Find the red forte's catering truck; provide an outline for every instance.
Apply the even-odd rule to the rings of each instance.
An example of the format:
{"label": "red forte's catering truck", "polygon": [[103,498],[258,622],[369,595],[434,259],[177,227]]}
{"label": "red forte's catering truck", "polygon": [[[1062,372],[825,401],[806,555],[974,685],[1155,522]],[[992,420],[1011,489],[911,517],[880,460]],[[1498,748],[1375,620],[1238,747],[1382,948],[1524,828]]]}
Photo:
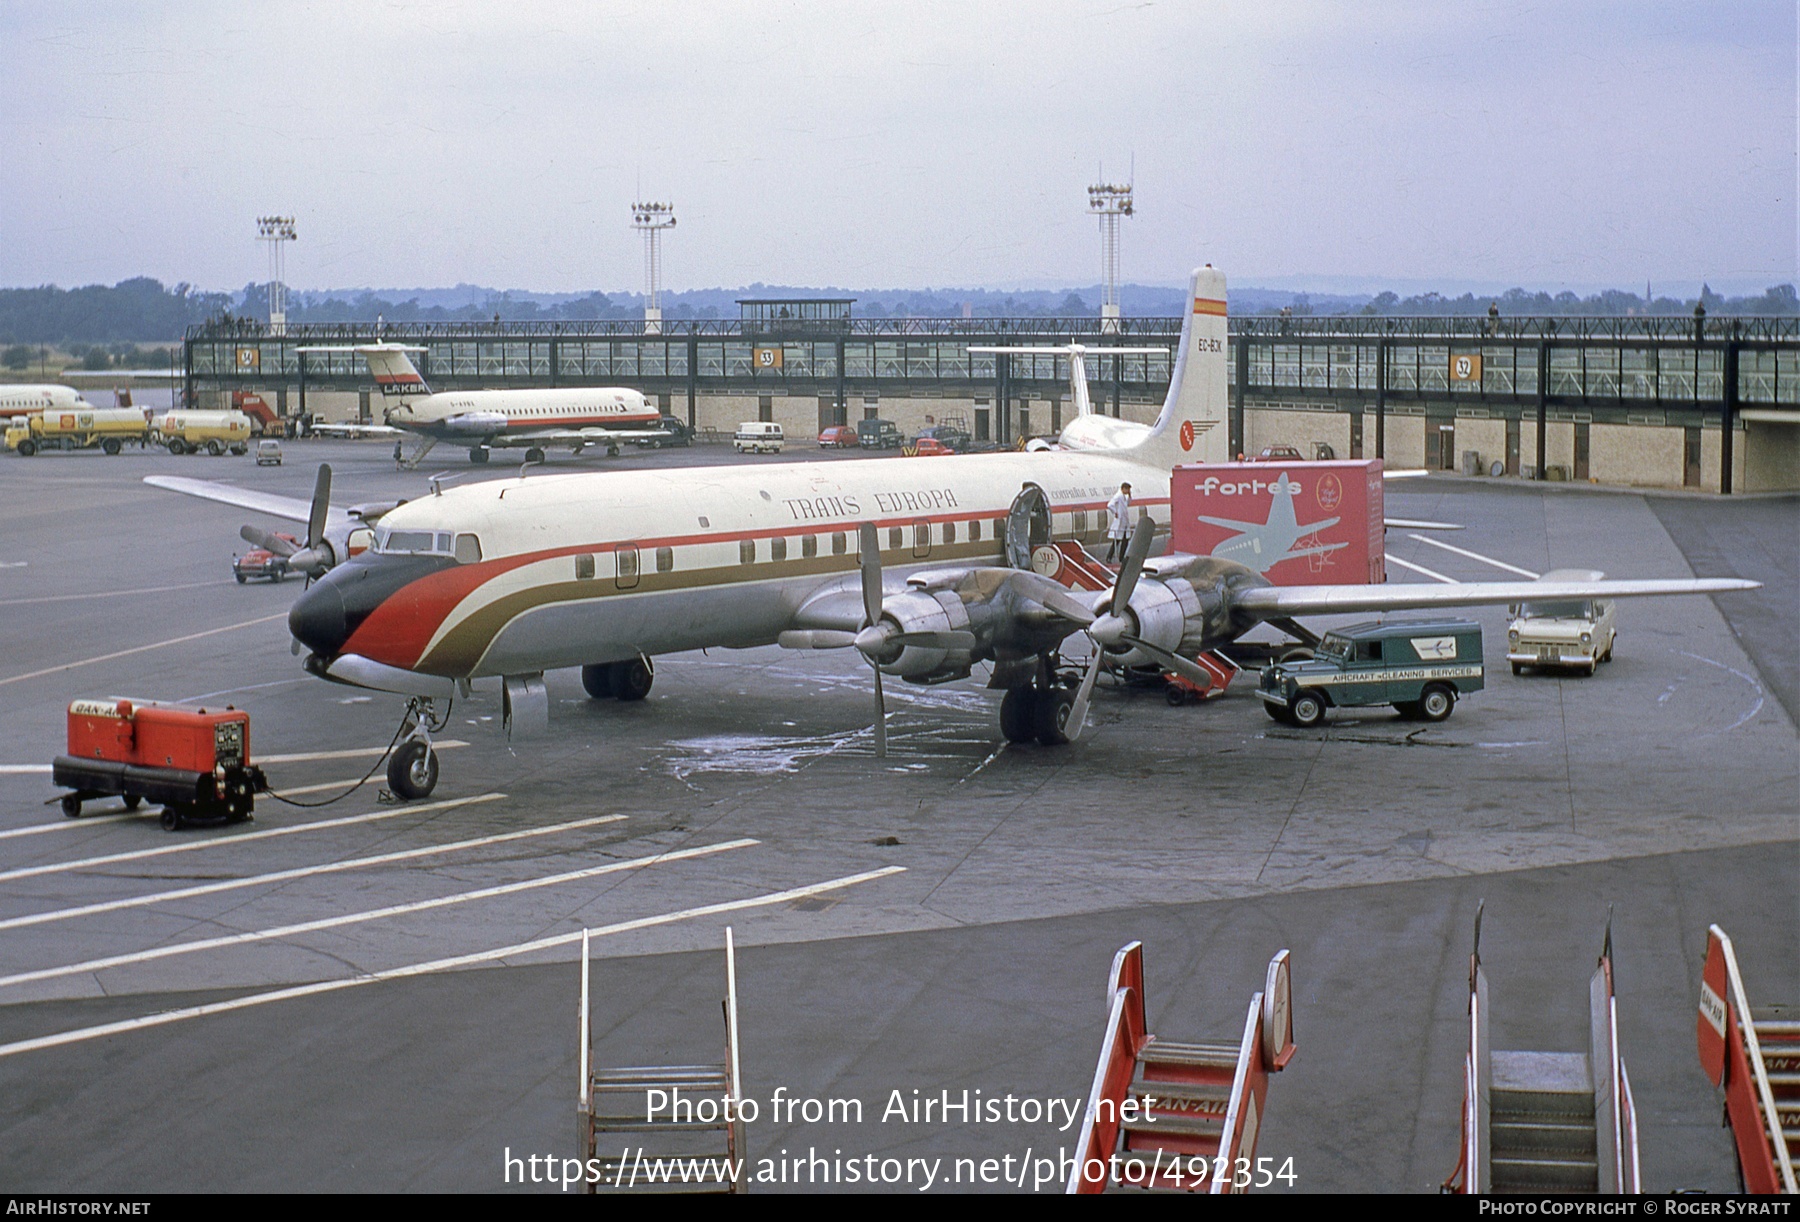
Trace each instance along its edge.
{"label": "red forte's catering truck", "polygon": [[1383,465],[1380,459],[1363,460],[1190,464],[1174,467],[1171,490],[1172,548],[1177,551],[1232,560],[1260,573],[1277,586],[1385,583]]}

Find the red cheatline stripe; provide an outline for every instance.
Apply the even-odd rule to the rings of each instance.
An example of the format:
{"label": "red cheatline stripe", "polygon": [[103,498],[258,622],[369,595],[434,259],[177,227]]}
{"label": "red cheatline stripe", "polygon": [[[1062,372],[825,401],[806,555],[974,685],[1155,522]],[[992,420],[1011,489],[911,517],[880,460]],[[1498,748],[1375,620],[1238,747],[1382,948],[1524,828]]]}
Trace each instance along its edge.
{"label": "red cheatline stripe", "polygon": [[[387,664],[409,668],[418,661],[437,629],[459,604],[487,582],[527,564],[578,554],[604,555],[622,548],[648,550],[658,547],[733,543],[748,540],[855,531],[857,522],[798,522],[780,528],[591,543],[550,549],[438,570],[412,582],[391,596],[360,625],[345,649]],[[875,519],[877,529],[909,528],[920,522],[931,524],[1003,518],[1005,512],[968,512],[914,515]],[[1104,509],[1105,502],[1096,500],[1052,507],[1054,512]],[[1169,504],[1169,498],[1133,498],[1134,508]]]}

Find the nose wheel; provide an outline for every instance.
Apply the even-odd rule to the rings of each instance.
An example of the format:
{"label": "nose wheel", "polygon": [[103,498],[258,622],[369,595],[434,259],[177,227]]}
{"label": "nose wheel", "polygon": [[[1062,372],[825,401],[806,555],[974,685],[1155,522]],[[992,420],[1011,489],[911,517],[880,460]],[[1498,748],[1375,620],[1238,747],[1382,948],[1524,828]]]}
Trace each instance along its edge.
{"label": "nose wheel", "polygon": [[414,800],[427,797],[434,791],[439,775],[439,763],[430,735],[433,728],[442,729],[443,721],[435,722],[431,698],[412,698],[408,703],[403,729],[404,739],[390,757],[387,771],[388,787],[393,794],[403,799]]}

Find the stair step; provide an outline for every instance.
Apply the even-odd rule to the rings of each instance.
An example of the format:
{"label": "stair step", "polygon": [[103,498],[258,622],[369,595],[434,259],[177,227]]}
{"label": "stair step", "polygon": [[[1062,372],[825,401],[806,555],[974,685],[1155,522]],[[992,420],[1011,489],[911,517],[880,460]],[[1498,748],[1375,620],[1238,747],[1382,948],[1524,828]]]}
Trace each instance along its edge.
{"label": "stair step", "polygon": [[1126,1122],[1121,1125],[1121,1132],[1136,1135],[1156,1136],[1162,1134],[1185,1137],[1217,1139],[1223,1132],[1223,1114],[1215,1116],[1203,1115],[1159,1115],[1147,1120]]}
{"label": "stair step", "polygon": [[1153,1036],[1139,1052],[1138,1065],[1198,1066],[1235,1069],[1240,1048],[1236,1043],[1216,1042],[1179,1043],[1161,1040]]}
{"label": "stair step", "polygon": [[1490,1115],[1491,1148],[1497,1158],[1501,1153],[1527,1155],[1533,1152],[1553,1153],[1558,1155],[1593,1156],[1597,1148],[1595,1128],[1591,1118],[1582,1123],[1564,1123],[1556,1120],[1530,1119],[1499,1119]]}
{"label": "stair step", "polygon": [[715,1083],[722,1089],[727,1083],[726,1069],[718,1065],[703,1066],[649,1066],[597,1069],[591,1074],[594,1084],[618,1088],[637,1086],[651,1087],[692,1086]]}
{"label": "stair step", "polygon": [[[709,1155],[642,1155],[629,1154],[623,1157],[602,1158],[598,1160],[599,1179],[593,1186],[600,1192],[686,1193],[713,1194],[730,1192],[732,1185],[729,1180],[717,1179],[682,1181],[678,1174],[652,1184],[644,1182],[644,1167],[654,1163],[657,1158],[691,1160],[694,1167],[704,1166]],[[723,1162],[723,1154],[710,1157]],[[636,1183],[631,1182],[636,1171]]]}
{"label": "stair step", "polygon": [[595,1113],[590,1121],[594,1132],[634,1133],[651,1132],[723,1132],[733,1127],[731,1123],[720,1120],[714,1121],[679,1121],[668,1119],[646,1120],[642,1114],[628,1115]]}
{"label": "stair step", "polygon": [[1490,1178],[1494,1193],[1549,1192],[1596,1192],[1598,1188],[1597,1160],[1493,1155],[1490,1159]]}

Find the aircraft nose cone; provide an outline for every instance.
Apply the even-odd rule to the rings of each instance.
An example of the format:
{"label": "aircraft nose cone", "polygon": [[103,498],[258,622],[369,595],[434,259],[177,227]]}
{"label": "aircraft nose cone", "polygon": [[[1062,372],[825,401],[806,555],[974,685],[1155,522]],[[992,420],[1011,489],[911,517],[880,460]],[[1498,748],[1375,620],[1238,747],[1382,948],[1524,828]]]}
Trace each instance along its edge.
{"label": "aircraft nose cone", "polygon": [[291,635],[315,653],[329,657],[336,654],[348,638],[349,632],[343,599],[335,584],[328,582],[317,582],[296,601],[288,616]]}

